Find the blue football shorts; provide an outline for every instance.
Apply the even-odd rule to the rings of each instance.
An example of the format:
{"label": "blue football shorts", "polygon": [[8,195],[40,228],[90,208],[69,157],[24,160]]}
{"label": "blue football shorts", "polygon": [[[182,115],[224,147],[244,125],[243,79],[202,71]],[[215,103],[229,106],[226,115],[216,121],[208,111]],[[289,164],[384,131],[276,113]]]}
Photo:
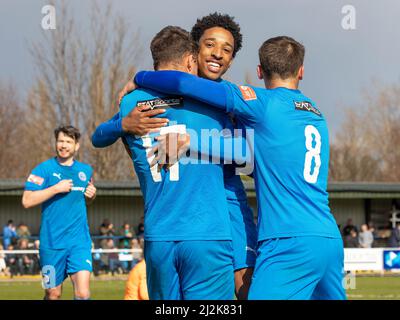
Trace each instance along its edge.
{"label": "blue football shorts", "polygon": [[47,289],[59,286],[68,276],[77,272],[85,270],[92,272],[92,263],[91,246],[72,246],[71,248],[61,249],[40,248],[39,252],[40,264],[42,272],[43,282],[44,289]]}
{"label": "blue football shorts", "polygon": [[258,255],[248,296],[249,300],[285,300],[289,299],[298,300],[345,300],[346,296],[343,282],[344,276],[344,253],[342,239],[317,236],[302,236],[300,237],[278,238],[261,241],[258,248]]}
{"label": "blue football shorts", "polygon": [[232,238],[234,271],[246,268],[254,268],[257,254],[257,228],[254,222],[253,211],[247,204],[247,200],[241,201],[230,201],[228,198],[228,206],[230,217]]}
{"label": "blue football shorts", "polygon": [[232,259],[232,244],[230,240],[224,241],[213,241],[145,241],[144,254],[146,265],[148,292],[151,300],[232,300],[234,296],[234,283]]}

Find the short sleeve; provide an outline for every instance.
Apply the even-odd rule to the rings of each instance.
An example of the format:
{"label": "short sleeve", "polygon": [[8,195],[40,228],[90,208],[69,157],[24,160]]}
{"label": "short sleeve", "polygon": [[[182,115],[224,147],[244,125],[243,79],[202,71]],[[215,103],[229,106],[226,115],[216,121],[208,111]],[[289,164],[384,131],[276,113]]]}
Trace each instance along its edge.
{"label": "short sleeve", "polygon": [[227,111],[232,113],[246,123],[256,123],[262,121],[266,112],[267,107],[266,103],[263,103],[264,99],[262,98],[263,94],[260,90],[267,90],[265,89],[256,88],[249,86],[238,86],[231,83],[225,82],[227,93]]}
{"label": "short sleeve", "polygon": [[25,183],[25,190],[30,191],[35,191],[42,190],[46,188],[48,179],[47,174],[47,172],[43,164],[40,164],[32,170]]}

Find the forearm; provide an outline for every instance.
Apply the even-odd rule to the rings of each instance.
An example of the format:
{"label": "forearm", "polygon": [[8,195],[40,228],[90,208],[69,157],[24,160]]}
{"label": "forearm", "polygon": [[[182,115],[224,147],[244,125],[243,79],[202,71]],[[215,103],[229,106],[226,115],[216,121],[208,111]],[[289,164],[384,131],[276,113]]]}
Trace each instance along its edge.
{"label": "forearm", "polygon": [[251,161],[251,150],[245,137],[241,136],[237,137],[227,136],[222,136],[218,133],[216,136],[202,137],[196,141],[196,137],[191,137],[190,150],[190,154],[200,154],[202,159],[211,158],[220,162],[231,164],[234,163],[241,165]]}
{"label": "forearm", "polygon": [[118,117],[116,114],[113,118],[99,125],[96,129],[92,136],[92,143],[94,147],[99,148],[103,148],[111,145],[117,141],[121,137],[125,134],[122,128],[122,118]]}
{"label": "forearm", "polygon": [[143,71],[136,74],[134,81],[138,86],[155,90],[163,93],[181,95],[209,104],[225,111],[227,110],[228,98],[229,92],[223,83],[200,78],[196,76],[187,73],[176,71]]}
{"label": "forearm", "polygon": [[53,186],[43,190],[33,191],[24,191],[22,202],[24,208],[30,208],[38,205],[48,200],[57,194],[57,192],[55,186]]}

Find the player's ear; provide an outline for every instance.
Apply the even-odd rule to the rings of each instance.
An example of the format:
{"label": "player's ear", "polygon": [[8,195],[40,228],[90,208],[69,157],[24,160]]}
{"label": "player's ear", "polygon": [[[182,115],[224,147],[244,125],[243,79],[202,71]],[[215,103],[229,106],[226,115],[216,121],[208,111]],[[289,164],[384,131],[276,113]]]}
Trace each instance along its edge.
{"label": "player's ear", "polygon": [[257,68],[257,73],[258,79],[262,80],[264,78],[262,70],[261,65],[258,65]]}
{"label": "player's ear", "polygon": [[192,54],[188,54],[186,58],[186,67],[189,73],[192,74],[197,75],[197,69],[198,71],[197,64],[197,57],[196,57]]}
{"label": "player's ear", "polygon": [[75,145],[75,152],[79,152],[78,151],[80,147],[80,145],[78,141]]}
{"label": "player's ear", "polygon": [[298,79],[301,80],[303,79],[304,75],[304,65],[303,65],[299,68],[298,75]]}

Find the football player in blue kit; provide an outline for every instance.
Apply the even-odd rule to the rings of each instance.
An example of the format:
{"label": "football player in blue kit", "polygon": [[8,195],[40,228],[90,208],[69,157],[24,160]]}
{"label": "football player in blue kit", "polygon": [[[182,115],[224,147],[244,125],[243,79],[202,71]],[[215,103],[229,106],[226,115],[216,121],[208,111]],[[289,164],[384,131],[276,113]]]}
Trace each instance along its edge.
{"label": "football player in blue kit", "polygon": [[42,205],[42,213],[39,239],[40,243],[39,254],[46,300],[55,300],[61,298],[62,284],[66,277],[70,274],[74,289],[74,297],[78,300],[85,300],[90,298],[89,284],[92,268],[91,241],[87,219],[87,205],[93,201],[96,195],[96,189],[92,182],[93,169],[89,165],[78,161],[74,158],[79,149],[79,141],[80,135],[79,130],[71,126],[63,126],[55,129],[56,148],[56,156],[40,164],[33,169],[26,182],[21,204],[26,208]]}
{"label": "football player in blue kit", "polygon": [[[235,287],[235,292],[238,299],[246,299],[256,257],[257,232],[253,217],[253,213],[248,203],[244,187],[239,175],[235,175],[235,166],[227,164],[224,168],[224,185],[231,220]],[[237,53],[242,47],[242,36],[239,26],[230,15],[214,13],[197,20],[191,31],[192,38],[199,44],[198,67],[198,73],[201,77],[223,83],[222,77],[230,67]],[[150,132],[157,132],[158,127],[166,124],[166,118],[155,117],[165,111],[161,108],[147,110],[143,105],[136,108],[123,119],[117,113],[113,118],[97,127],[92,137],[94,147],[104,147],[113,143],[128,132],[142,136]],[[239,118],[234,120],[234,124],[227,122],[225,129],[245,129]],[[120,97],[134,89],[132,81],[127,84]],[[205,197],[204,201],[208,201]]]}
{"label": "football player in blue kit", "polygon": [[266,40],[259,50],[260,65],[257,70],[260,79],[264,79],[266,89],[247,86],[239,86],[226,82],[218,83],[176,71],[140,72],[135,76],[135,81],[138,86],[172,94],[178,94],[202,101],[226,112],[231,112],[243,122],[247,128],[254,129],[254,150],[255,166],[254,175],[258,206],[258,247],[256,264],[249,293],[249,299],[346,299],[345,291],[342,283],[344,258],[342,239],[328,204],[327,184],[329,157],[329,141],[327,125],[324,117],[313,101],[302,93],[298,88],[299,82],[303,77],[304,46],[289,37],[283,36]]}
{"label": "football player in blue kit", "polygon": [[[145,243],[144,248],[149,296],[151,300],[192,300],[197,299],[232,300],[234,291],[231,232],[229,216],[223,181],[223,166],[218,163],[199,164],[190,162],[184,165],[178,162],[168,169],[159,171],[155,166],[150,166],[152,159],[150,152],[155,143],[155,138],[159,133],[152,133],[143,136],[125,135],[123,139],[129,148],[144,198],[145,213],[144,218],[144,233]],[[189,129],[199,133],[204,129],[221,131],[225,127],[226,117],[225,113],[190,99],[162,94],[149,90],[136,90],[122,98],[120,114],[122,119],[137,106],[147,105],[153,108],[163,107],[169,120],[169,125],[161,129],[161,134],[171,132],[186,133]],[[197,60],[198,48],[196,43],[192,41],[188,32],[178,27],[169,26],[160,31],[150,43],[155,70],[179,70],[197,75]]]}

